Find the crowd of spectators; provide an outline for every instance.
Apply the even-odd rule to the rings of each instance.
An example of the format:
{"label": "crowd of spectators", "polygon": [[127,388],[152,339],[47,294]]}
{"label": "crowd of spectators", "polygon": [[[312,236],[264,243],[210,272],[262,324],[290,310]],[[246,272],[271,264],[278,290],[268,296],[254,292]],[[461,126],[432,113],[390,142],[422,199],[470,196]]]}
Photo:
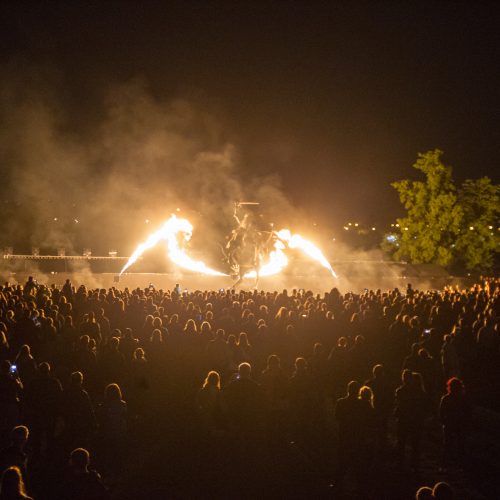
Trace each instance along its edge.
{"label": "crowd of spectators", "polygon": [[[499,333],[500,279],[484,279],[469,289],[415,290],[409,284],[406,289],[342,294],[336,289],[320,295],[302,290],[276,292],[227,290],[183,292],[177,286],[171,291],[154,289],[90,289],[73,286],[68,279],[63,287],[40,285],[31,277],[24,286],[5,283],[0,290],[0,499],[119,499],[120,487],[145,455],[145,435],[154,428],[154,440],[161,447],[163,432],[175,457],[176,450],[193,462],[218,461],[217,453],[230,456],[230,469],[258,463],[261,456],[279,456],[286,462],[294,454],[326,465],[331,478],[329,495],[343,495],[351,488],[359,498],[392,498],[379,479],[387,467],[411,471],[418,476],[428,425],[442,428],[442,440],[434,462],[439,473],[467,468],[467,444],[474,427],[473,409],[476,405],[497,409],[500,351]],[[415,498],[453,498],[453,485],[441,482],[433,488],[421,487]],[[186,440],[174,437],[184,433],[191,434],[193,447],[186,450]],[[232,497],[241,497],[245,486],[240,485]]]}

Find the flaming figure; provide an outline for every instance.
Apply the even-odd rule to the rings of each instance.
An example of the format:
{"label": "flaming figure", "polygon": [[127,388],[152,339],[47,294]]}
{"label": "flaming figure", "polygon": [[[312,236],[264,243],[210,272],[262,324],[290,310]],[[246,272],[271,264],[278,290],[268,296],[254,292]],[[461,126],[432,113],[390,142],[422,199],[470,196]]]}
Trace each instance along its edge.
{"label": "flaming figure", "polygon": [[[157,231],[149,235],[145,242],[139,245],[121,271],[120,275],[133,265],[144,252],[150,249],[162,240],[166,241],[168,252],[168,257],[179,267],[204,274],[215,276],[229,276],[206,266],[202,261],[196,261],[190,258],[179,243],[179,239],[184,243],[191,239],[193,227],[187,219],[178,218],[173,214]],[[268,257],[258,270],[258,277],[255,269],[244,274],[244,278],[254,278],[273,275],[282,271],[288,264],[288,258],[285,253],[286,248],[299,249],[322,266],[330,271],[333,277],[338,277],[319,248],[298,234],[293,234],[287,228],[273,232],[275,239],[272,250],[266,255],[260,257]]]}
{"label": "flaming figure", "polygon": [[214,276],[228,276],[208,267],[202,262],[191,259],[179,245],[179,235],[185,243],[191,239],[193,227],[187,219],[177,218],[173,213],[170,218],[155,232],[148,236],[147,240],[139,245],[121,271],[120,275],[124,273],[130,266],[134,264],[137,260],[146,250],[150,249],[160,241],[165,240],[167,244],[168,255],[171,260],[180,267],[190,270]]}

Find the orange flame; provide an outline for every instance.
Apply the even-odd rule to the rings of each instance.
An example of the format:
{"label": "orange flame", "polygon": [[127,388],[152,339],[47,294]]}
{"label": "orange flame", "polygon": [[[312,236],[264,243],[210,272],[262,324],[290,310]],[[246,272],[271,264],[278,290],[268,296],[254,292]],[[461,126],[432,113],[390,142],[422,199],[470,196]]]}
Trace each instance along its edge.
{"label": "orange flame", "polygon": [[276,233],[280,239],[286,242],[289,248],[294,249],[300,249],[307,255],[324,267],[330,271],[333,277],[337,278],[337,275],[326,258],[318,247],[308,240],[304,239],[300,234],[291,234],[290,230],[286,229],[282,229]]}
{"label": "orange flame", "polygon": [[[192,236],[193,227],[187,219],[177,218],[173,213],[170,218],[155,232],[149,235],[147,239],[137,247],[121,271],[120,275],[133,265],[144,252],[150,249],[162,240],[166,241],[168,252],[168,257],[177,265],[182,268],[214,276],[226,276],[228,275],[210,268],[201,261],[195,261],[189,257],[179,243],[179,238],[183,242],[189,241]],[[259,268],[259,276],[263,277],[274,275],[282,271],[288,264],[288,258],[285,253],[286,248],[299,249],[329,271],[336,279],[337,276],[326,258],[318,247],[298,234],[292,234],[288,228],[275,232],[277,238],[274,244],[274,249],[269,253],[268,260]],[[258,272],[254,270],[246,273],[244,278],[256,278]]]}
{"label": "orange flame", "polygon": [[[338,277],[326,258],[318,247],[298,234],[293,234],[287,229],[283,229],[274,233],[278,238],[274,245],[274,250],[270,252],[269,261],[262,265],[259,271],[259,276],[270,276],[281,272],[288,264],[288,259],[284,252],[287,247],[291,249],[300,249],[307,255],[317,262],[323,267],[329,270],[334,278]],[[257,274],[256,271],[251,271],[245,274],[245,278],[255,278]]]}
{"label": "orange flame", "polygon": [[[278,273],[282,271],[288,264],[288,259],[284,252],[285,246],[281,241],[277,240],[274,245],[274,250],[271,251],[269,255],[269,260],[260,267],[259,272],[259,276],[263,277],[266,276],[270,276]],[[244,275],[245,278],[256,278],[257,274],[255,270],[249,272]]]}
{"label": "orange flame", "polygon": [[126,264],[121,271],[120,275],[124,273],[130,266],[134,264],[143,253],[157,244],[160,240],[165,240],[167,244],[168,256],[176,265],[185,269],[215,276],[228,276],[210,268],[201,261],[196,261],[190,258],[181,247],[178,240],[180,234],[184,242],[191,239],[193,227],[190,222],[186,219],[177,218],[173,213],[170,218],[155,232],[148,236],[145,242],[141,243],[136,249]]}

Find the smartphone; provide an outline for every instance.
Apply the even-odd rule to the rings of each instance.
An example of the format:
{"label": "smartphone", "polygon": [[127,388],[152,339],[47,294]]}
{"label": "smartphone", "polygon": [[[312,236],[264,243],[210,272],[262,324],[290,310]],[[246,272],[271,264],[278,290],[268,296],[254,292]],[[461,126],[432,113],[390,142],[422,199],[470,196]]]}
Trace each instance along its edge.
{"label": "smartphone", "polygon": [[424,335],[429,335],[431,331],[431,329],[424,329]]}
{"label": "smartphone", "polygon": [[14,375],[17,375],[18,371],[17,370],[17,365],[13,364],[14,365],[11,365],[10,369],[10,373]]}
{"label": "smartphone", "polygon": [[224,293],[225,289],[224,291],[224,288],[220,288],[219,291],[220,293]]}

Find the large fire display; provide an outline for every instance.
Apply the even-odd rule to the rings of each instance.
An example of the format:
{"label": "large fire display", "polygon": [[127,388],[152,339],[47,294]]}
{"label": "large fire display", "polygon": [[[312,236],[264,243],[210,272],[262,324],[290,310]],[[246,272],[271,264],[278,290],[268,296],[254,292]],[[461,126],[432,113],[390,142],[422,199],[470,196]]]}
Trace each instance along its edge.
{"label": "large fire display", "polygon": [[141,256],[145,252],[163,241],[166,245],[168,258],[180,268],[212,276],[231,276],[235,282],[233,286],[238,284],[245,278],[254,279],[257,286],[259,277],[271,276],[279,273],[288,265],[289,261],[286,250],[299,250],[330,272],[333,277],[337,279],[337,275],[320,249],[310,241],[297,234],[292,233],[289,229],[275,230],[272,225],[265,229],[259,228],[252,213],[248,211],[241,217],[239,211],[246,205],[259,205],[255,203],[248,202],[235,204],[234,218],[237,223],[221,249],[228,272],[222,272],[211,268],[202,261],[191,258],[187,252],[187,244],[191,240],[193,232],[193,225],[185,218],[178,217],[174,214],[160,226],[158,230],[150,234],[145,241],[139,244],[119,274],[126,272]]}

